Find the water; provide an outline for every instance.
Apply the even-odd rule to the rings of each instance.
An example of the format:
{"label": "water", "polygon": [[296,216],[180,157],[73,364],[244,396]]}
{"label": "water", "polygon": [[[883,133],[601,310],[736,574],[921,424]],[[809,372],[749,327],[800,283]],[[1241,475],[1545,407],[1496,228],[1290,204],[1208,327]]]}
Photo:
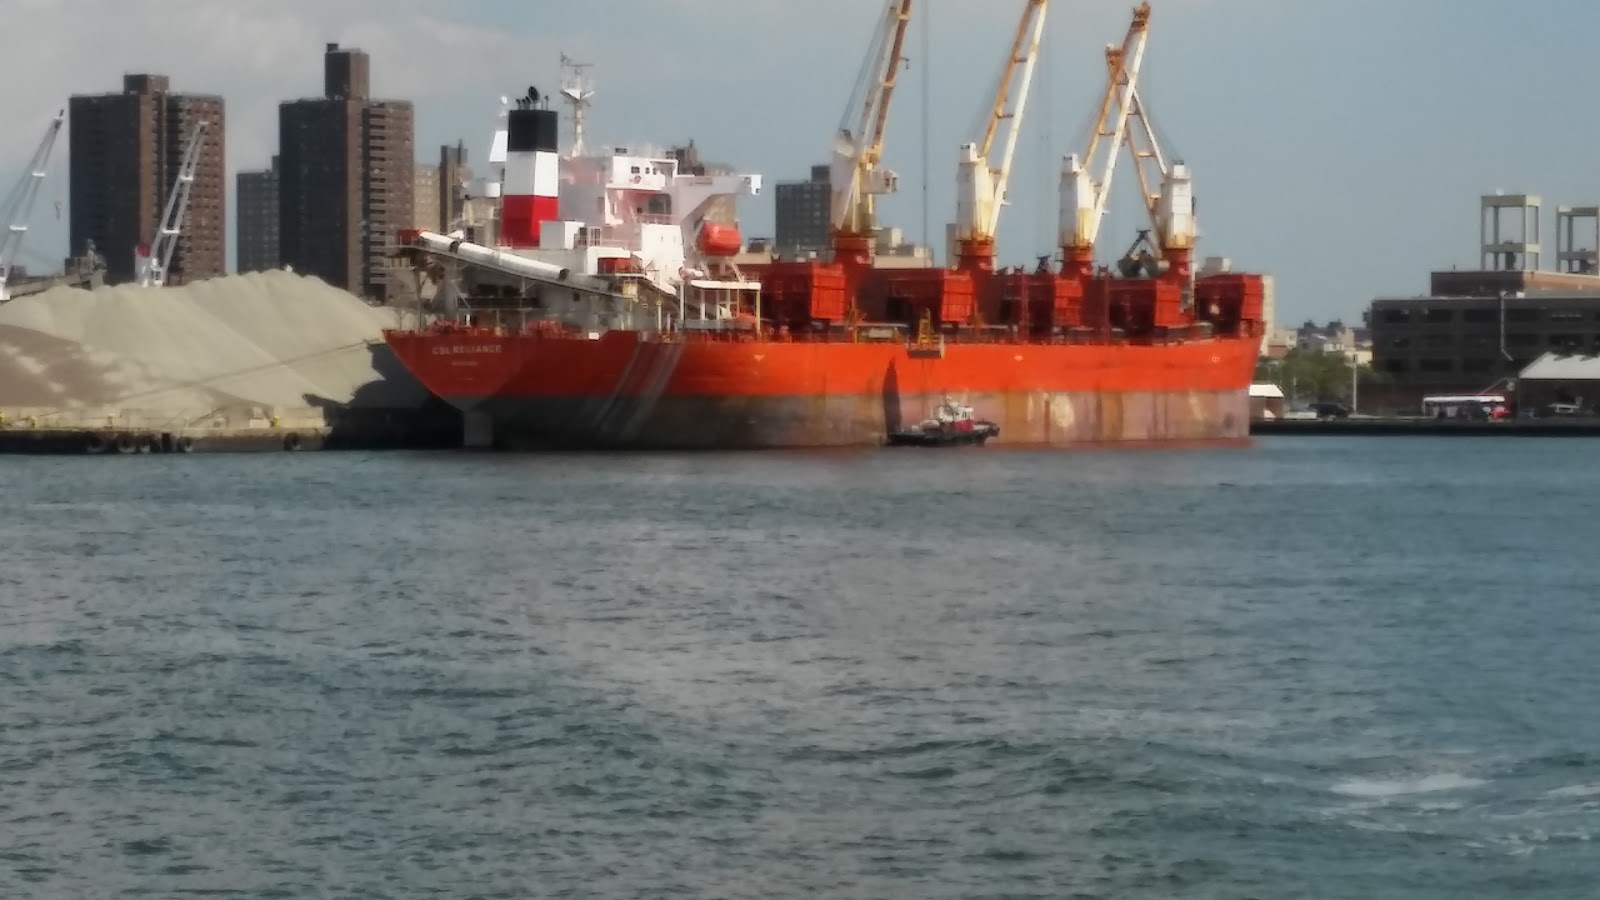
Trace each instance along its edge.
{"label": "water", "polygon": [[1589,440],[1285,439],[1241,450],[1033,454],[990,449],[827,455],[529,457],[454,455],[303,455],[0,460],[8,511],[0,535],[0,896],[483,897],[1578,898],[1600,881],[1600,720],[1593,714],[1600,626],[1591,564],[1600,485]]}

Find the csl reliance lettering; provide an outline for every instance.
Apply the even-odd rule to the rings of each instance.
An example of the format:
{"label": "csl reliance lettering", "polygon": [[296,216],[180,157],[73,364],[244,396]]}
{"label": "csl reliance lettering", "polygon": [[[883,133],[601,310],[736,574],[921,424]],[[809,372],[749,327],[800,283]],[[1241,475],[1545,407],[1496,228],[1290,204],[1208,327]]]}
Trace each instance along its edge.
{"label": "csl reliance lettering", "polygon": [[500,344],[483,344],[481,345],[451,345],[435,346],[432,351],[435,355],[496,354],[502,352],[503,348]]}

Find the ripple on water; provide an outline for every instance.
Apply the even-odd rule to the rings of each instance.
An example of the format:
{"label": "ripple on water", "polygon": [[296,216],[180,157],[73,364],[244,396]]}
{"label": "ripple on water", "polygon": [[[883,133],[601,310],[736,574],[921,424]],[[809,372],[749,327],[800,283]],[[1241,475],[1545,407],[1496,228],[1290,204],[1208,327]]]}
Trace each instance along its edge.
{"label": "ripple on water", "polygon": [[0,581],[0,896],[529,896],[773,897],[1296,897],[1428,900],[1479,895],[1571,900],[1600,880],[1591,834],[1600,796],[1600,721],[1590,715],[1600,626],[1578,569],[1504,564],[1505,559],[1583,559],[1600,500],[1579,442],[1267,440],[1243,451],[629,456],[320,455],[139,459],[140,469],[20,458],[0,471],[14,514],[0,521],[11,560]]}

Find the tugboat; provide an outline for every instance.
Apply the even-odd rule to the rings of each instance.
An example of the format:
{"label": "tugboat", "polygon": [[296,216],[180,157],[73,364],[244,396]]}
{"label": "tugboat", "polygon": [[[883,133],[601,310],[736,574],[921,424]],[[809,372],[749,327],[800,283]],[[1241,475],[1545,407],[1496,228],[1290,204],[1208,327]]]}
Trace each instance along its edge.
{"label": "tugboat", "polygon": [[889,446],[917,446],[930,447],[980,445],[999,434],[999,426],[992,421],[975,419],[972,407],[955,403],[947,399],[934,410],[932,416],[921,423],[890,433],[888,439]]}

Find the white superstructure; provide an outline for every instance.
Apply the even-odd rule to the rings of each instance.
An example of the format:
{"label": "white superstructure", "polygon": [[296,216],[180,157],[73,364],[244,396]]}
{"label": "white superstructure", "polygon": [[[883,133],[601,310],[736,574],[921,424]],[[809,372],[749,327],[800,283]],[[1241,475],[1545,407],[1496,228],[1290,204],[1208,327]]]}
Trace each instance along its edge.
{"label": "white superstructure", "polygon": [[[708,219],[723,198],[760,195],[764,183],[760,174],[713,174],[690,171],[671,153],[650,147],[585,149],[581,143],[560,155],[557,174],[558,216],[538,222],[538,247],[508,247],[500,239],[500,214],[523,172],[508,172],[508,160],[517,161],[508,138],[509,100],[503,100],[500,122],[491,144],[488,175],[472,187],[474,196],[496,199],[494,219],[476,237],[498,252],[524,256],[573,273],[589,275],[615,271],[637,271],[664,292],[676,294],[686,279],[701,276],[718,257],[737,253],[738,227]],[[563,95],[578,111],[587,105],[592,90],[564,91]]]}

